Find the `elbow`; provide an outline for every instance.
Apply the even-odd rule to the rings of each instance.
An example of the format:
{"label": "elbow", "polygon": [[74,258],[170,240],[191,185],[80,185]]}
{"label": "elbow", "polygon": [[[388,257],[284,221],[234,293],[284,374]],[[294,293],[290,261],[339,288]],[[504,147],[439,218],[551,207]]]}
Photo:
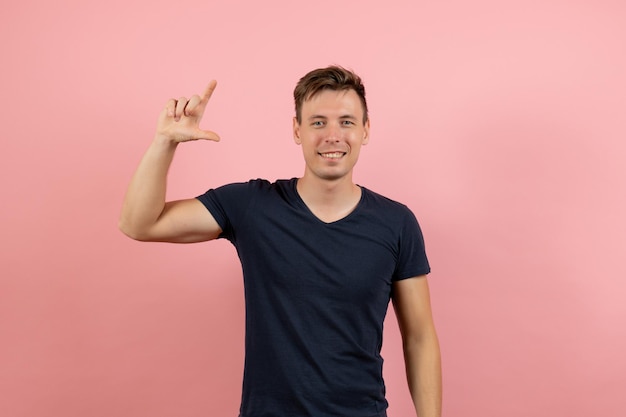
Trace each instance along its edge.
{"label": "elbow", "polygon": [[122,218],[120,218],[118,222],[118,228],[123,234],[132,239],[138,241],[147,241],[148,239],[146,235],[136,228],[132,227],[132,226],[129,222]]}
{"label": "elbow", "polygon": [[120,220],[118,223],[118,229],[126,236],[130,238],[135,240],[139,240],[137,234],[133,232],[134,231],[130,228],[129,228],[127,224]]}

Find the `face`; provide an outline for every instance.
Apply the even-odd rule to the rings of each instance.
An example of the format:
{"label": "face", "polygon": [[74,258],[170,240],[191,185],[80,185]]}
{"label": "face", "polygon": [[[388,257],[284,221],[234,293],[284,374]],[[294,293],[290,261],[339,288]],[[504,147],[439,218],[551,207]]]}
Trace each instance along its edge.
{"label": "face", "polygon": [[330,181],[345,178],[351,180],[352,170],[358,159],[361,146],[367,144],[369,137],[369,119],[364,125],[363,120],[364,113],[361,102],[355,90],[340,91],[324,90],[302,104],[300,124],[294,117],[294,141],[302,147],[306,165],[305,176],[313,176],[317,178]]}

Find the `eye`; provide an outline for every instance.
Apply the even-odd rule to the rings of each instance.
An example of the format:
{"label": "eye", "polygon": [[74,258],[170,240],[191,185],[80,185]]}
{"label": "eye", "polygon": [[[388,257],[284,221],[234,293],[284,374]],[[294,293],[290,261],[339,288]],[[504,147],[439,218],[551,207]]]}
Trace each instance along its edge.
{"label": "eye", "polygon": [[324,126],[324,122],[320,120],[316,120],[311,123],[311,126],[316,127],[320,127]]}
{"label": "eye", "polygon": [[343,126],[349,126],[354,125],[354,122],[350,120],[343,120],[342,123]]}

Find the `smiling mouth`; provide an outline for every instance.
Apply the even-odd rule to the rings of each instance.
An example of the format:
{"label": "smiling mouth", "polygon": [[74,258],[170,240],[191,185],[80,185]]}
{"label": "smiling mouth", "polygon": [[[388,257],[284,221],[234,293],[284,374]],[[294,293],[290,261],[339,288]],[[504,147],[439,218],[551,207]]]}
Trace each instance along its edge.
{"label": "smiling mouth", "polygon": [[347,153],[343,152],[329,152],[327,153],[319,153],[319,155],[325,158],[332,159],[338,159],[342,157]]}

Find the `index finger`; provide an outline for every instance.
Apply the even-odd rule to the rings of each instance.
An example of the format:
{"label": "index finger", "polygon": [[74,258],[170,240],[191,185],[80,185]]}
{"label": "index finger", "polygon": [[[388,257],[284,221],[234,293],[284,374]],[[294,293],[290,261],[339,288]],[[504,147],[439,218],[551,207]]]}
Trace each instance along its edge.
{"label": "index finger", "polygon": [[202,101],[208,101],[212,95],[214,90],[215,90],[217,84],[216,80],[211,80],[207,86],[202,94]]}

